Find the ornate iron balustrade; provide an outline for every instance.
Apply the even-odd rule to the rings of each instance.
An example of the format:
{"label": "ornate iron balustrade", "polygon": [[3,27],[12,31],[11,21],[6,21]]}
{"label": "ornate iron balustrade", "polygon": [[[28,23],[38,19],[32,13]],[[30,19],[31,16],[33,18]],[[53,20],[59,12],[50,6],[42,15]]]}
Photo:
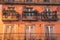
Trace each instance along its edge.
{"label": "ornate iron balustrade", "polygon": [[22,20],[25,21],[37,21],[38,19],[38,12],[37,11],[33,11],[29,12],[30,11],[24,11],[22,15]]}
{"label": "ornate iron balustrade", "polygon": [[3,10],[2,19],[4,21],[19,21],[20,15],[18,14],[19,13],[13,10]]}
{"label": "ornate iron balustrade", "polygon": [[58,0],[59,1],[54,0],[56,1],[44,2],[40,0],[34,0],[36,1],[32,0],[30,1],[24,0],[2,0],[0,3],[7,4],[60,4],[60,1]]}
{"label": "ornate iron balustrade", "polygon": [[60,17],[58,19],[59,14],[58,16],[56,12],[51,12],[48,16],[46,13],[42,13],[42,16],[41,14],[39,15],[40,14],[36,11],[30,12],[23,12],[22,14],[22,18],[20,14],[19,14],[15,11],[8,10],[4,10],[2,16],[2,20],[5,21],[19,21],[21,19],[23,21],[36,21],[40,20],[45,21],[58,21],[58,20]]}
{"label": "ornate iron balustrade", "polygon": [[57,15],[57,11],[52,11],[54,12],[43,12],[41,15],[41,20],[44,21],[57,21],[58,19]]}

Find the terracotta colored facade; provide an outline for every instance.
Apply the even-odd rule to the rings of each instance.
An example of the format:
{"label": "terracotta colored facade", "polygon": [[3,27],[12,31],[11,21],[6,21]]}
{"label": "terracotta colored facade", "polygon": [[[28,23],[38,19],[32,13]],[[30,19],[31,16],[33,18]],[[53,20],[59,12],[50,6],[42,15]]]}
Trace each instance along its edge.
{"label": "terracotta colored facade", "polygon": [[[60,5],[60,0],[54,0],[52,1],[52,0],[50,0],[50,2],[48,3],[48,2],[45,2],[44,4],[43,0],[36,0],[36,2],[33,0],[32,4],[27,2],[26,2],[26,5],[23,4],[24,3],[24,1],[26,1],[26,0],[21,0],[21,1],[17,0],[14,1],[15,2],[15,4],[13,3],[13,1],[12,1],[12,5],[11,2],[9,4],[7,3],[8,1],[4,0],[4,4],[2,0],[0,5],[0,38],[1,40],[60,40],[60,37],[59,37],[60,36],[60,6],[59,5]],[[56,21],[53,20],[53,21],[43,21],[41,20],[41,14],[43,14],[43,12],[50,9],[50,11],[52,11],[54,13],[53,11],[56,11],[56,14],[58,19],[57,20],[55,19]],[[29,16],[23,15],[23,13],[27,10],[25,10],[25,7],[28,7],[28,8],[31,7],[31,8],[34,8],[29,11],[34,10],[34,11],[37,11],[38,14],[37,16],[32,16],[32,17],[31,16],[29,17]],[[10,9],[10,11],[5,11],[5,10],[9,10]],[[9,13],[5,15],[4,13]],[[13,18],[11,18],[11,14]],[[49,9],[46,9],[46,8],[49,8]],[[15,12],[16,14],[13,14]],[[27,18],[24,17],[26,16]],[[40,2],[38,3],[38,1]],[[21,2],[20,4],[19,2]],[[40,4],[42,4],[41,6]],[[16,17],[18,15],[18,17]],[[34,15],[34,14],[31,14]],[[34,21],[37,20],[37,21]],[[7,15],[9,15],[7,16]],[[49,17],[51,17],[49,16]],[[36,19],[36,18],[38,18]],[[34,20],[32,21],[32,20]],[[16,1],[16,2],[15,1]],[[6,4],[5,3],[6,3]],[[28,4],[27,3],[28,3]],[[34,4],[35,3],[35,4]],[[38,4],[37,3],[38,3]],[[32,5],[33,4],[33,5]],[[37,5],[36,5],[37,4]],[[49,4],[49,5],[48,5]],[[13,10],[12,9],[13,9]],[[29,10],[29,9],[28,9]],[[46,9],[46,10],[45,9]],[[11,11],[12,10],[12,11]],[[24,10],[25,10],[25,11]],[[29,14],[28,14],[29,15]],[[46,15],[45,15],[46,16]],[[53,18],[54,19],[54,18]]]}

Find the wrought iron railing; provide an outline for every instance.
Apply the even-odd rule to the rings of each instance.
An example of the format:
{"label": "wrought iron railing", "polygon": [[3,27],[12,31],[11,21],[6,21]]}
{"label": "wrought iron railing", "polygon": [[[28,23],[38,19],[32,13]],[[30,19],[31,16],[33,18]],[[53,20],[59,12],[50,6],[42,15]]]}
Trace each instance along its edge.
{"label": "wrought iron railing", "polygon": [[57,34],[54,33],[50,35],[47,35],[47,36],[43,33],[2,33],[4,34],[0,33],[0,40],[60,40],[60,33],[55,33]]}
{"label": "wrought iron railing", "polygon": [[19,13],[13,10],[4,10],[2,16],[2,20],[5,21],[19,21],[20,17],[20,15],[18,14]]}
{"label": "wrought iron railing", "polygon": [[[25,21],[38,21],[41,20],[41,21],[57,21],[60,20],[60,14],[57,14],[58,13],[52,12],[51,15],[47,15],[46,13],[38,13],[38,12],[26,12],[26,13],[19,14],[18,12],[15,11],[5,10],[5,11],[4,10],[2,15],[2,19],[3,21],[19,21],[19,20],[22,20],[22,21],[25,20]],[[31,13],[33,13],[33,15]],[[29,14],[30,13],[30,14]],[[27,15],[28,14],[28,15]],[[30,14],[31,14],[31,15]],[[43,14],[43,15],[42,15]]]}
{"label": "wrought iron railing", "polygon": [[43,12],[41,16],[41,20],[44,21],[57,21],[58,20],[57,11],[52,11],[54,12]]}
{"label": "wrought iron railing", "polygon": [[1,0],[0,4],[1,3],[9,3],[13,4],[11,3],[16,4],[60,4],[59,0],[58,1],[54,0],[56,1],[44,2],[40,0],[37,0],[33,1],[35,0],[30,1],[24,0]]}
{"label": "wrought iron railing", "polygon": [[24,11],[22,14],[22,20],[25,21],[37,21],[38,19],[38,12],[34,10],[35,11]]}
{"label": "wrought iron railing", "polygon": [[58,14],[57,17],[54,17],[50,19],[45,16],[45,19],[44,16],[40,15],[41,16],[37,15],[39,16],[25,16],[19,17],[22,15],[18,16],[19,15],[15,16],[11,16],[5,15],[7,16],[3,15],[2,16],[2,20],[5,21],[20,21],[18,20],[25,21],[40,21],[38,20],[43,21],[59,21],[60,20],[60,16]]}

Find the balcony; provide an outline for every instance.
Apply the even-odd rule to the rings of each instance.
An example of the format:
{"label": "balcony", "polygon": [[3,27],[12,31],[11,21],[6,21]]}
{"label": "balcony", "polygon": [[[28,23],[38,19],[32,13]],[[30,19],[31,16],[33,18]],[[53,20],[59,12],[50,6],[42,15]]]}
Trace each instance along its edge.
{"label": "balcony", "polygon": [[25,21],[37,21],[38,19],[37,15],[38,17],[38,12],[34,9],[31,7],[25,7],[23,12],[22,15],[22,20]]}
{"label": "balcony", "polygon": [[22,18],[23,21],[37,21],[38,20],[37,13],[35,11],[31,12],[26,12],[26,11],[21,15],[23,15]]}
{"label": "balcony", "polygon": [[13,10],[3,10],[2,19],[2,21],[19,21],[19,16],[18,12],[17,12]]}
{"label": "balcony", "polygon": [[58,19],[57,15],[57,11],[52,11],[54,12],[43,12],[41,15],[41,20],[44,21],[57,21]]}
{"label": "balcony", "polygon": [[2,3],[5,4],[60,4],[60,1],[58,0],[57,1],[55,0],[56,1],[44,2],[40,0],[34,0],[36,1],[32,0],[2,0]]}
{"label": "balcony", "polygon": [[[32,35],[32,33],[28,35],[24,33],[4,33],[4,36],[3,33],[0,33],[0,40],[60,40],[60,33],[58,34],[56,33],[55,35],[55,33],[51,36],[47,35],[49,36],[47,38],[45,34],[44,36],[44,33],[33,33]],[[3,36],[3,37],[2,38],[2,36]]]}

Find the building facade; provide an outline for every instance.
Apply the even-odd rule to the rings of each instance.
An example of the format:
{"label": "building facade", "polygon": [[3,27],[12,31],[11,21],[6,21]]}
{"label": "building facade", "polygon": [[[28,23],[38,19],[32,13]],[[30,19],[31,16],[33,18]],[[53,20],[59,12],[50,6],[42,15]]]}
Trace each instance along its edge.
{"label": "building facade", "polygon": [[60,40],[60,0],[0,0],[0,40]]}

